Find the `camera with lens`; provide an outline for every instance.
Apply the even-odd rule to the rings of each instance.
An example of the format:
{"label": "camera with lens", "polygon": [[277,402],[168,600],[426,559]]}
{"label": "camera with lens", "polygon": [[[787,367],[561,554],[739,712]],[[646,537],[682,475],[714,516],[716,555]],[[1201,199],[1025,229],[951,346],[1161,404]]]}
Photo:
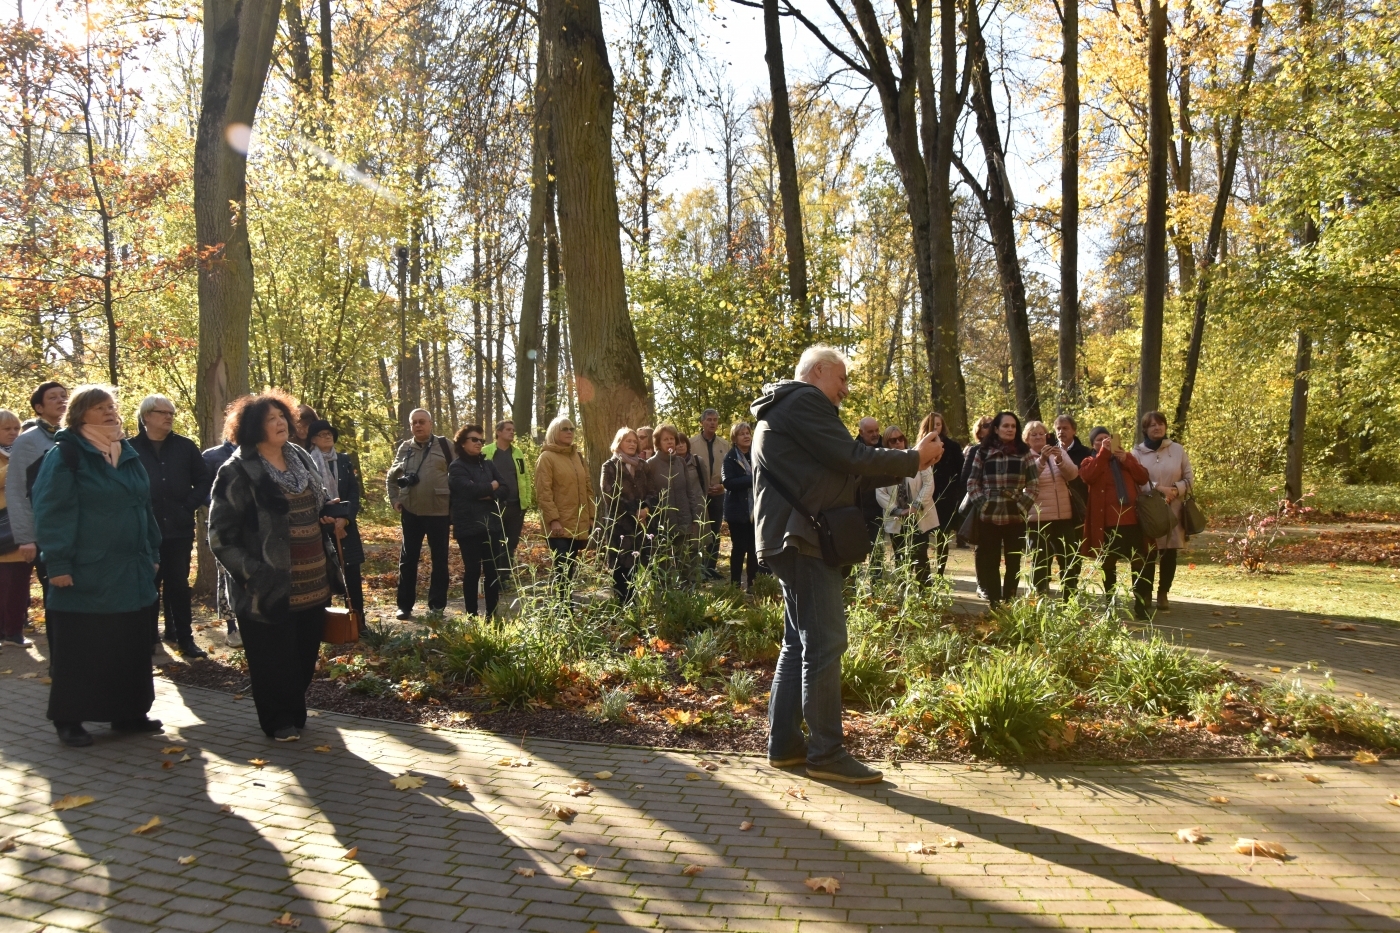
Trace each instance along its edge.
{"label": "camera with lens", "polygon": [[414,472],[406,473],[401,475],[396,479],[396,483],[399,488],[403,489],[411,487],[419,483],[421,478],[418,472]]}

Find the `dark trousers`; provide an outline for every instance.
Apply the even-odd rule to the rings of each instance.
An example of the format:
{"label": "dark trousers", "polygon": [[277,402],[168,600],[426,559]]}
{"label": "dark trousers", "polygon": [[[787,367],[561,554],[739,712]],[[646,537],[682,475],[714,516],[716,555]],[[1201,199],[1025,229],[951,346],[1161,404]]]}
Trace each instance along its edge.
{"label": "dark trousers", "polygon": [[724,520],[723,513],[724,496],[707,497],[705,501],[704,518],[706,525],[702,530],[701,543],[704,571],[709,574],[717,574],[717,564],[720,551],[720,530]]}
{"label": "dark trousers", "polygon": [[1129,561],[1133,576],[1134,608],[1136,616],[1145,616],[1151,596],[1152,581],[1145,575],[1146,549],[1140,527],[1135,524],[1106,529],[1103,549],[1104,561],[1105,593],[1110,594],[1116,589],[1118,560],[1123,559]]}
{"label": "dark trousers", "polygon": [[571,585],[578,565],[578,555],[585,547],[586,539],[576,539],[569,537],[549,537],[548,543],[553,561],[553,572],[556,584],[561,592],[566,592]]}
{"label": "dark trousers", "polygon": [[917,582],[927,585],[932,580],[928,556],[928,548],[931,532],[920,532],[910,527],[890,536],[897,566],[907,563],[911,563]]}
{"label": "dark trousers", "polygon": [[0,639],[16,640],[21,639],[30,600],[30,576],[33,564],[25,561],[0,562]]}
{"label": "dark trousers", "polygon": [[938,575],[945,575],[950,546],[952,542],[953,533],[950,529],[946,531],[941,527],[930,531],[930,540],[934,549],[937,566]]}
{"label": "dark trousers", "polygon": [[[1001,525],[982,520],[978,525],[979,540],[975,552],[975,563],[977,580],[993,606],[1015,597],[1026,528],[1024,521]],[[1000,574],[1003,557],[1005,561],[1005,574],[1003,579]]]}
{"label": "dark trousers", "polygon": [[314,674],[324,627],[324,604],[290,613],[275,625],[243,617],[239,621],[259,724],[269,738],[278,730],[289,727],[304,728],[307,717],[305,695]]}
{"label": "dark trousers", "polygon": [[1028,535],[1033,551],[1033,578],[1035,590],[1040,594],[1048,593],[1052,564],[1058,560],[1060,568],[1059,582],[1061,591],[1066,593],[1074,590],[1077,584],[1077,555],[1079,535],[1073,518],[1030,524]]}
{"label": "dark trousers", "polygon": [[510,579],[518,546],[523,533],[524,511],[518,500],[504,505],[502,512],[503,529],[505,541],[505,550],[498,554],[497,565],[499,576],[506,580]]}
{"label": "dark trousers", "polygon": [[344,573],[350,606],[358,614],[362,621],[365,617],[364,610],[364,598],[361,565],[357,563],[344,565]]}
{"label": "dark trousers", "polygon": [[189,576],[194,538],[165,538],[160,545],[159,569],[155,573],[155,585],[160,598],[151,608],[151,642],[159,641],[162,636],[158,625],[161,606],[163,602],[165,618],[163,638],[183,646],[192,641],[192,609]]}
{"label": "dark trousers", "polygon": [[484,576],[485,608],[488,617],[494,615],[499,599],[501,585],[498,571],[501,547],[490,540],[487,532],[475,534],[460,535],[456,538],[464,566],[463,587],[465,610],[468,615],[476,615],[478,606],[478,584]]}
{"label": "dark trousers", "polygon": [[448,556],[450,524],[450,516],[420,516],[405,510],[401,513],[402,543],[398,569],[397,606],[400,611],[411,612],[416,601],[418,569],[423,541],[426,535],[430,552],[431,574],[427,605],[429,611],[440,612],[446,608],[448,585]]}
{"label": "dark trousers", "polygon": [[735,585],[742,585],[744,580],[744,569],[747,564],[748,582],[750,587],[760,570],[756,550],[756,537],[755,526],[751,523],[740,523],[730,522],[728,526],[731,540],[731,557],[730,570],[731,582]]}
{"label": "dark trousers", "polygon": [[1149,552],[1146,559],[1143,574],[1146,581],[1146,590],[1150,596],[1158,564],[1161,568],[1160,579],[1157,588],[1160,595],[1167,595],[1170,591],[1177,569],[1179,550],[1174,548],[1162,549],[1153,548]]}

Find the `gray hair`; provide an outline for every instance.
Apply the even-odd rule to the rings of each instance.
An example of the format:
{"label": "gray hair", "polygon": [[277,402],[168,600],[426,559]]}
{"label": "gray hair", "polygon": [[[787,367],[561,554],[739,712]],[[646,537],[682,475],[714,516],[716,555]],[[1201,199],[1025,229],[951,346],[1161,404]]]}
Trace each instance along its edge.
{"label": "gray hair", "polygon": [[717,410],[713,408],[706,408],[701,415],[701,420],[712,415],[718,418],[719,414]]}
{"label": "gray hair", "polygon": [[77,387],[69,397],[69,404],[64,416],[64,426],[70,430],[77,430],[82,427],[84,415],[92,408],[107,402],[117,402],[117,389],[112,385],[90,384]]}
{"label": "gray hair", "polygon": [[161,403],[167,404],[171,410],[177,410],[177,407],[173,401],[164,395],[158,394],[151,394],[142,399],[138,406],[137,416],[139,421],[144,422],[145,417]]}
{"label": "gray hair", "polygon": [[794,378],[801,381],[818,366],[824,364],[838,364],[849,369],[851,364],[847,355],[837,348],[822,344],[816,344],[804,350],[795,368]]}
{"label": "gray hair", "polygon": [[545,443],[550,444],[559,444],[558,433],[563,428],[572,428],[576,429],[576,427],[570,419],[564,416],[558,416],[549,425],[545,434]]}
{"label": "gray hair", "polygon": [[22,424],[21,419],[12,411],[8,409],[0,409],[0,427],[8,424],[12,422],[18,425]]}
{"label": "gray hair", "polygon": [[[431,413],[425,409],[421,408],[414,408],[409,414],[409,420],[412,421],[413,417],[418,414],[421,413],[427,416],[430,422],[434,420]],[[312,417],[314,420],[315,416],[313,411]]]}

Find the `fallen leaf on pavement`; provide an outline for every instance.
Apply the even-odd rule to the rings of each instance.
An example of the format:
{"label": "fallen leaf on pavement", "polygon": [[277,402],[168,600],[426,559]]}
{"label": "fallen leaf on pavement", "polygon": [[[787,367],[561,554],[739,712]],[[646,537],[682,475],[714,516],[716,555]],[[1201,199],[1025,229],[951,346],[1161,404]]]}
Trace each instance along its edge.
{"label": "fallen leaf on pavement", "polygon": [[132,834],[144,835],[160,826],[162,821],[158,816],[152,816],[146,823],[132,830]]}
{"label": "fallen leaf on pavement", "polygon": [[570,821],[577,815],[577,811],[567,806],[560,804],[550,804],[546,806],[547,812],[556,818],[566,822]]}
{"label": "fallen leaf on pavement", "polygon": [[320,717],[321,713],[315,710],[307,710],[307,716],[313,718]]}
{"label": "fallen leaf on pavement", "polygon": [[190,865],[196,862],[197,857],[193,855],[178,857],[177,862],[182,865]]}
{"label": "fallen leaf on pavement", "polygon": [[697,781],[701,779],[701,775],[697,773],[693,772],[687,772],[685,775],[685,780],[690,781]]}
{"label": "fallen leaf on pavement", "polygon": [[1245,643],[1232,642],[1228,643],[1228,647],[1238,648],[1246,647]]}
{"label": "fallen leaf on pavement", "polygon": [[273,920],[271,924],[287,928],[296,928],[300,926],[300,920],[293,918],[290,912],[286,912],[280,918]]}
{"label": "fallen leaf on pavement", "polygon": [[613,772],[604,770],[604,771],[595,772],[594,777],[600,780],[607,780],[613,778]]}
{"label": "fallen leaf on pavement", "polygon": [[65,796],[52,804],[52,809],[58,811],[68,810],[83,806],[94,802],[95,798],[87,795],[70,795]]}
{"label": "fallen leaf on pavement", "polygon": [[356,860],[358,856],[358,846],[353,846],[344,853],[343,860]]}
{"label": "fallen leaf on pavement", "polygon": [[271,763],[267,760],[259,758],[251,759],[249,763],[260,769]]}
{"label": "fallen leaf on pavement", "polygon": [[533,764],[532,760],[526,757],[514,757],[509,756],[499,759],[498,765],[506,767],[527,767]]}
{"label": "fallen leaf on pavement", "polygon": [[40,684],[48,685],[52,684],[52,679],[46,676],[39,679]]}
{"label": "fallen leaf on pavement", "polygon": [[162,754],[178,754],[183,752],[187,749],[183,746],[179,746],[171,745],[173,746],[168,746],[162,749]]}
{"label": "fallen leaf on pavement", "polygon": [[1208,627],[1213,628],[1223,628],[1225,627],[1223,623],[1209,623]]}
{"label": "fallen leaf on pavement", "polygon": [[585,865],[573,865],[569,872],[576,878],[586,878],[590,877],[596,873],[594,869]]}
{"label": "fallen leaf on pavement", "polygon": [[587,856],[587,852],[586,848],[579,847],[572,850],[572,854],[576,857],[583,858]]}
{"label": "fallen leaf on pavement", "polygon": [[688,865],[683,869],[682,874],[686,876],[693,876],[703,873],[704,867],[700,865],[693,865]]}
{"label": "fallen leaf on pavement", "polygon": [[1272,666],[1268,669],[1274,673],[1282,673],[1282,668],[1277,666]]}
{"label": "fallen leaf on pavement", "polygon": [[391,779],[391,784],[399,790],[406,790],[420,788],[426,785],[426,781],[423,777],[406,774]]}
{"label": "fallen leaf on pavement", "polygon": [[1356,626],[1349,624],[1342,624],[1334,627],[1334,631],[1356,631]]}
{"label": "fallen leaf on pavement", "polygon": [[455,790],[470,790],[468,783],[464,780],[455,778],[448,781],[449,788]]}
{"label": "fallen leaf on pavement", "polygon": [[784,794],[795,799],[805,800],[809,799],[804,788],[793,786],[785,789]]}
{"label": "fallen leaf on pavement", "polygon": [[591,795],[594,789],[588,782],[581,780],[574,780],[567,785],[567,792],[572,797],[586,796]]}
{"label": "fallen leaf on pavement", "polygon": [[1400,807],[1400,795],[1393,794],[1388,797],[1386,802],[1391,805],[1396,807]]}
{"label": "fallen leaf on pavement", "polygon": [[170,760],[163,761],[161,766],[163,770],[169,770],[174,768],[174,762]]}
{"label": "fallen leaf on pavement", "polygon": [[934,844],[917,841],[903,845],[904,851],[908,853],[929,855],[936,854],[938,847]]}
{"label": "fallen leaf on pavement", "polygon": [[16,848],[17,840],[15,836],[11,835],[0,840],[0,853],[9,852]]}
{"label": "fallen leaf on pavement", "polygon": [[312,751],[319,753],[328,753],[331,751],[331,747],[327,745],[323,745],[317,746]]}
{"label": "fallen leaf on pavement", "polygon": [[741,831],[747,831],[753,827],[753,821],[746,820],[742,821],[739,827]]}
{"label": "fallen leaf on pavement", "polygon": [[220,807],[220,812],[229,814],[233,813],[233,806],[226,804]]}
{"label": "fallen leaf on pavement", "polygon": [[1362,671],[1367,674],[1374,674],[1375,672],[1373,669],[1363,668]]}
{"label": "fallen leaf on pavement", "polygon": [[1212,796],[1207,798],[1207,802],[1214,804],[1227,804],[1230,802],[1230,798],[1223,796]]}
{"label": "fallen leaf on pavement", "polygon": [[1179,829],[1176,834],[1179,841],[1183,843],[1196,844],[1201,844],[1207,841],[1209,837],[1202,831],[1200,827],[1187,828]]}
{"label": "fallen leaf on pavement", "polygon": [[803,883],[814,892],[821,892],[834,895],[840,889],[840,884],[838,880],[833,877],[823,877],[819,878],[809,878]]}
{"label": "fallen leaf on pavement", "polygon": [[705,761],[699,763],[699,767],[707,771],[713,772],[718,770],[718,765],[712,762]]}
{"label": "fallen leaf on pavement", "polygon": [[1303,776],[1304,780],[1314,784],[1321,784],[1325,783],[1323,779],[1316,775],[1312,774],[1307,774]]}
{"label": "fallen leaf on pavement", "polygon": [[1285,848],[1281,844],[1265,842],[1250,838],[1239,838],[1233,848],[1239,854],[1254,856],[1263,856],[1280,860],[1286,860],[1288,856]]}
{"label": "fallen leaf on pavement", "polygon": [[1275,774],[1263,773],[1256,773],[1252,776],[1261,782],[1274,783],[1281,782],[1282,778]]}
{"label": "fallen leaf on pavement", "polygon": [[183,763],[193,761],[193,757],[188,754],[184,754],[179,760],[180,763]]}
{"label": "fallen leaf on pavement", "polygon": [[384,899],[388,897],[390,893],[389,887],[382,886],[376,889],[374,897],[377,899]]}
{"label": "fallen leaf on pavement", "polygon": [[37,672],[30,672],[23,674],[19,675],[18,679],[37,679],[39,675]]}
{"label": "fallen leaf on pavement", "polygon": [[1379,761],[1378,756],[1371,752],[1362,750],[1356,753],[1352,760],[1354,762],[1361,765],[1376,765]]}
{"label": "fallen leaf on pavement", "polygon": [[939,840],[939,844],[941,847],[952,848],[962,848],[962,842],[956,837],[951,835],[943,837]]}
{"label": "fallen leaf on pavement", "polygon": [[534,877],[537,871],[533,868],[518,866],[514,867],[514,872],[517,876],[526,877]]}

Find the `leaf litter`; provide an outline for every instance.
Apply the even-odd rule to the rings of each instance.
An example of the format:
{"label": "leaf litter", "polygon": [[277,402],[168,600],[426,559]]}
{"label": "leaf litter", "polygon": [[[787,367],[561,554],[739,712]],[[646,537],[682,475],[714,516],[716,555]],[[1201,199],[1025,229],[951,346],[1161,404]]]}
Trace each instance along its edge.
{"label": "leaf litter", "polygon": [[426,781],[423,777],[407,774],[392,778],[390,783],[396,788],[400,790],[407,790],[420,788],[426,785]]}
{"label": "leaf litter", "polygon": [[592,785],[586,781],[580,780],[573,780],[567,786],[567,793],[572,797],[586,796],[591,795],[594,789]]}
{"label": "leaf litter", "polygon": [[840,884],[838,880],[833,877],[819,877],[806,879],[804,883],[811,891],[835,895],[840,888]]}
{"label": "leaf litter", "polygon": [[1276,843],[1266,842],[1246,837],[1240,837],[1233,846],[1235,852],[1245,855],[1249,855],[1252,859],[1256,856],[1262,856],[1282,861],[1287,860],[1288,854],[1284,846]]}
{"label": "leaf litter", "polygon": [[152,816],[147,822],[132,830],[132,834],[140,835],[144,835],[152,831],[163,824],[159,816]]}
{"label": "leaf litter", "polygon": [[1181,828],[1176,832],[1176,836],[1179,841],[1183,843],[1199,845],[1209,840],[1209,836],[1206,835],[1200,827]]}
{"label": "leaf litter", "polygon": [[63,797],[51,805],[51,808],[56,811],[62,811],[74,809],[94,802],[95,798],[88,795],[74,795],[70,794]]}

